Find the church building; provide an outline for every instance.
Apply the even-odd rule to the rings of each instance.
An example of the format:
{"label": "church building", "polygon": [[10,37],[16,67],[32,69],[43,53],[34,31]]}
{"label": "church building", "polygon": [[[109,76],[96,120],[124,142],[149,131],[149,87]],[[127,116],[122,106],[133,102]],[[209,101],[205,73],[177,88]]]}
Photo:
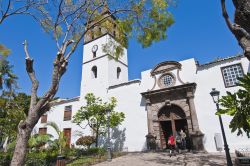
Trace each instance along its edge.
{"label": "church building", "polygon": [[[128,80],[128,68],[127,51],[124,47],[124,54],[117,60],[103,51],[102,46],[111,41],[117,44],[115,37],[117,33],[115,29],[112,32],[96,27],[95,28],[101,32],[98,36],[87,34],[85,37],[83,52],[82,73],[80,96],[70,99],[61,99],[49,112],[42,116],[35,128],[34,131],[41,133],[49,133],[57,137],[55,131],[51,128],[45,126],[46,122],[52,121],[56,123],[68,138],[68,145],[75,145],[76,141],[80,136],[79,131],[84,135],[89,135],[93,134],[89,128],[84,130],[72,122],[72,118],[80,108],[86,104],[84,97],[88,93],[93,93],[95,96],[100,97],[105,101],[112,97],[116,98],[118,102],[115,111],[124,112],[126,118],[118,130],[112,130],[113,138],[118,137],[120,142],[119,150],[136,151],[142,151],[147,150],[146,135],[150,134],[156,137],[157,148],[162,149],[166,148],[166,141],[163,133],[175,133],[183,129],[191,138],[194,150],[205,150],[211,152],[223,150],[223,144],[220,126],[218,116],[215,115],[216,107],[210,94],[213,87],[220,91],[221,96],[226,95],[226,91],[234,92],[238,90],[237,79],[250,71],[250,67],[249,62],[246,58],[239,55],[217,60],[204,64],[199,64],[196,60],[192,58],[180,61],[165,61],[160,63],[148,70],[141,72],[141,78],[134,80]],[[229,146],[231,151],[238,148],[245,147],[250,147],[250,140],[245,136],[238,136],[230,131],[229,124],[231,117],[224,115],[222,117]],[[110,17],[111,21],[116,18]]]}

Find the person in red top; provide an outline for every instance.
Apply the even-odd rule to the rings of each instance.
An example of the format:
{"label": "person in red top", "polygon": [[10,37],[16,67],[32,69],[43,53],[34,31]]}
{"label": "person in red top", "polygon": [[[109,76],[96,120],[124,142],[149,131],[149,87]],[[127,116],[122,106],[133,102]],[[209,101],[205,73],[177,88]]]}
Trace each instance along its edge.
{"label": "person in red top", "polygon": [[173,135],[171,134],[169,138],[168,139],[168,145],[170,149],[170,158],[172,153],[172,152],[175,148],[175,139]]}

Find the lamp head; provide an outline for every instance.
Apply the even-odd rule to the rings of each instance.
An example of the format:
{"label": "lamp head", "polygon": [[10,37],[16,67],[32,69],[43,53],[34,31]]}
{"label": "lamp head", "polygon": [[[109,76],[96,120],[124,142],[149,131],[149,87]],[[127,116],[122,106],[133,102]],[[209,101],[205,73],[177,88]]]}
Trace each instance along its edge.
{"label": "lamp head", "polygon": [[214,88],[213,87],[211,92],[210,93],[211,97],[212,96],[214,103],[218,103],[219,101],[220,91],[218,91]]}

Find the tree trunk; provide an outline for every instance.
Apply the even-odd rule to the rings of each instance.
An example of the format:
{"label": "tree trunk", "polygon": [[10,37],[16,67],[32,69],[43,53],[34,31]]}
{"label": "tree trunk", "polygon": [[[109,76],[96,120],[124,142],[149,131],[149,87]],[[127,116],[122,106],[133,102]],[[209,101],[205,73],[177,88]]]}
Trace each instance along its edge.
{"label": "tree trunk", "polygon": [[29,140],[32,129],[26,125],[23,124],[25,123],[21,121],[18,126],[18,132],[16,144],[14,154],[11,162],[11,166],[20,166],[24,165],[26,153],[27,149],[28,141]]}
{"label": "tree trunk", "polygon": [[[242,28],[249,34],[250,34],[250,1],[248,0],[233,0],[233,1],[235,8],[234,22]],[[240,46],[242,47],[244,52],[244,56],[248,58],[249,62],[250,60],[250,40],[249,36],[247,37],[243,35],[236,33],[235,35],[238,41]]]}
{"label": "tree trunk", "polygon": [[250,16],[250,1],[248,0],[232,0],[235,8],[234,23],[232,23],[227,12],[226,7],[225,0],[221,0],[222,10],[223,16],[229,29],[233,33],[239,44],[243,50],[244,56],[248,58],[249,62],[250,60]]}
{"label": "tree trunk", "polygon": [[98,147],[98,144],[99,132],[97,128],[96,135],[95,141],[96,141],[95,147]]}

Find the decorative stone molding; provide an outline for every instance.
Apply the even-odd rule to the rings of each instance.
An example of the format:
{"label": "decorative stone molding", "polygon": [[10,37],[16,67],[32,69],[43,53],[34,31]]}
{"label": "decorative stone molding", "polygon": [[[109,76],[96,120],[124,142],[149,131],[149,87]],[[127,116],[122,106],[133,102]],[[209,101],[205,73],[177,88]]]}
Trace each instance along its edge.
{"label": "decorative stone molding", "polygon": [[[160,131],[161,133],[161,129],[160,121],[173,121],[172,119],[182,119],[186,119],[188,132],[191,134],[195,150],[203,150],[203,143],[202,141],[204,134],[200,131],[198,121],[194,104],[194,95],[196,87],[196,83],[189,83],[191,84],[186,84],[163,89],[150,91],[142,93],[142,96],[149,100],[151,105],[149,110],[150,114],[150,117],[148,117],[148,128],[149,132],[153,133],[157,136],[156,140],[158,141],[158,146],[163,148],[164,144],[162,142],[161,136]],[[171,114],[172,118],[168,117],[169,115],[163,113],[159,114],[161,110],[165,107],[175,107],[175,106],[181,109],[185,115],[180,114],[181,116]]]}
{"label": "decorative stone molding", "polygon": [[185,84],[181,79],[179,74],[180,70],[181,69],[177,69],[177,78],[181,84]]}
{"label": "decorative stone molding", "polygon": [[171,101],[169,100],[165,100],[165,105],[167,106],[171,106]]}
{"label": "decorative stone molding", "polygon": [[163,62],[159,64],[151,71],[151,75],[153,76],[160,73],[164,73],[175,69],[181,69],[181,65],[182,66],[179,62],[173,61],[165,61],[167,62]]}
{"label": "decorative stone molding", "polygon": [[[176,82],[176,78],[174,74],[171,72],[165,72],[167,73],[163,73],[158,79],[157,83],[160,88],[167,88],[175,86]],[[163,85],[161,81],[161,79],[165,76],[168,75],[172,77],[173,81],[171,85],[167,86]]]}

